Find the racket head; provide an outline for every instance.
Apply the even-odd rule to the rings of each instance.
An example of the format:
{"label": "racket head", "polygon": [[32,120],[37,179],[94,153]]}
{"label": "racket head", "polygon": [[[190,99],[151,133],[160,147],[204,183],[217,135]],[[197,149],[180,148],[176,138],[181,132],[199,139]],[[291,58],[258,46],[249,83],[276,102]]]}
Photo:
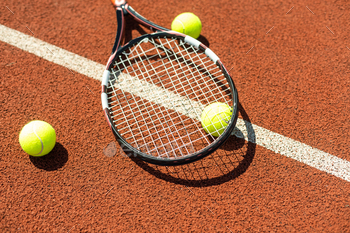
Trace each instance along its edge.
{"label": "racket head", "polygon": [[[148,162],[159,165],[179,165],[195,161],[210,154],[222,145],[231,134],[236,124],[238,113],[238,94],[231,77],[218,57],[208,48],[194,38],[170,31],[165,31],[141,36],[131,41],[119,49],[110,58],[103,76],[101,99],[106,118],[118,142],[123,145],[129,155],[138,157]],[[223,102],[232,107],[232,115],[224,132],[217,138],[206,133],[201,125],[200,116],[205,106],[216,102]]]}

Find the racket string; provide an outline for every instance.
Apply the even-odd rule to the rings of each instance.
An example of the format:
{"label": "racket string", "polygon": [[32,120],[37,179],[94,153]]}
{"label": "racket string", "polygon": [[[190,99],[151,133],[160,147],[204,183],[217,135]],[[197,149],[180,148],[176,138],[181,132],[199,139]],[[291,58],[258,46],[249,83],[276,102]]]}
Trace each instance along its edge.
{"label": "racket string", "polygon": [[[154,148],[158,148],[159,145],[155,144],[157,139],[162,139],[162,138],[159,134],[157,129],[156,132],[159,135],[155,141],[152,134],[150,133],[149,134]],[[144,142],[142,146],[141,144],[141,147],[145,147],[148,153],[150,152],[149,149],[148,145],[147,147],[147,142],[143,141]],[[171,141],[168,135],[167,129],[163,127],[163,129],[167,138],[168,141]],[[140,115],[141,116],[143,116],[143,114],[139,104],[137,104],[137,108],[139,109]],[[133,146],[140,147],[140,144],[138,140],[135,140],[133,141],[137,143]],[[150,128],[148,126],[145,120],[145,119],[142,120],[146,123],[145,125],[146,127],[148,132],[150,132]],[[130,109],[133,115],[134,113],[135,109],[130,108]],[[151,115],[148,110],[148,108],[145,108],[147,112],[148,115]],[[157,128],[157,126],[153,123],[155,122],[151,120],[152,123],[155,128]],[[145,137],[143,134],[142,137],[143,140],[148,137]],[[163,147],[165,152],[166,151],[167,151],[164,146]],[[129,99],[130,98],[126,98],[127,103]],[[137,128],[140,128],[138,124],[137,123]],[[162,146],[164,143],[161,143]],[[134,118],[136,118],[135,116],[134,114]],[[163,117],[165,118],[164,114]],[[160,112],[162,112],[161,110]]]}
{"label": "racket string", "polygon": [[[147,138],[147,136],[141,135],[141,139],[143,140],[143,145],[140,146],[139,142],[138,140],[134,140],[135,146],[138,148],[146,148],[148,154],[150,151],[148,145],[148,144],[145,139]],[[146,122],[144,118],[143,120],[146,124],[145,125],[151,139],[151,141],[154,147],[158,152],[158,145],[156,144],[152,134],[151,133],[147,123]],[[141,105],[137,104],[136,105],[140,113],[140,116],[143,116],[143,114],[140,108],[140,106]],[[161,137],[158,130],[156,130],[156,132],[158,135],[158,139],[161,139]],[[158,127],[153,123],[155,122],[151,120],[151,121],[148,122],[151,122],[154,126],[156,128]],[[150,114],[148,108],[145,108],[148,114],[149,116]],[[161,143],[161,146],[165,149],[164,145],[165,144]],[[134,114],[134,120],[135,118],[137,123],[138,122],[138,121]],[[170,141],[169,137],[165,134],[169,142]],[[137,124],[137,129],[140,129],[139,125]],[[134,112],[132,108],[130,108],[132,113]],[[126,99],[128,103],[129,98],[126,98]],[[166,131],[163,126],[163,128],[166,134],[166,132]],[[145,102],[143,101],[145,100],[141,99],[142,102]],[[132,135],[136,136],[135,135],[134,132]],[[123,65],[125,66],[125,62]],[[123,67],[126,68],[128,67]],[[136,97],[132,98],[133,99]],[[142,132],[141,130],[140,132]],[[159,152],[158,153],[159,155]]]}
{"label": "racket string", "polygon": [[[195,80],[201,77],[200,72],[203,70],[207,70],[205,71],[209,72],[214,75],[216,74],[220,74],[223,78],[224,77],[220,69],[219,71],[217,67],[214,63],[211,62],[211,60],[207,60],[206,63],[211,63],[211,65],[214,67],[210,70],[207,68],[209,68],[207,65],[206,69],[203,68],[197,69],[199,74],[200,75],[194,76],[187,81],[191,81],[192,78],[195,82]],[[134,71],[137,75],[140,71],[142,75],[142,73],[141,70],[137,69],[134,70]],[[172,89],[176,89],[177,85],[176,85],[172,87],[169,87],[170,91]],[[215,87],[215,83],[210,83],[210,86],[208,86],[209,89],[212,85],[213,86]],[[179,76],[177,75],[173,75],[175,76],[171,76],[168,78],[173,78]],[[185,75],[186,70],[179,74],[181,74]],[[166,76],[166,74],[164,74],[158,77]],[[174,74],[177,70],[174,70],[170,73],[174,72]],[[157,85],[161,83],[160,82],[158,83],[153,83]],[[181,69],[183,68],[181,66],[178,70]],[[216,70],[215,72],[210,72],[213,71]],[[192,84],[188,84],[188,86],[190,85]],[[169,63],[170,65],[170,60]],[[117,63],[120,64],[122,63]],[[136,62],[135,64],[137,64]],[[166,65],[165,63],[164,65]],[[146,65],[145,67],[147,67]],[[157,68],[159,68],[158,66]],[[155,75],[157,75],[156,73]],[[200,100],[199,98],[198,100]],[[135,60],[135,57],[134,58]]]}
{"label": "racket string", "polygon": [[[164,52],[165,52],[167,58],[170,62],[171,67],[173,72],[175,73],[175,77],[180,77],[180,76],[177,72],[178,69],[174,67],[177,65],[175,64],[182,64],[184,63],[180,63],[179,58],[175,52],[167,50],[164,46]],[[198,124],[192,124],[197,128],[195,132],[201,132],[202,134],[200,138],[205,138],[205,136],[201,130],[199,129]],[[188,138],[191,143],[193,140],[188,133],[184,124],[182,124],[187,133]],[[167,79],[170,80],[171,86],[175,86],[174,79],[172,78]],[[184,71],[182,73],[186,74],[186,70],[182,69],[185,67],[182,66],[181,65],[179,69],[181,69]],[[169,73],[169,69],[165,69],[169,78],[170,77],[172,76]],[[157,49],[158,55],[159,53],[159,49],[162,48],[163,48],[162,46],[158,46]],[[184,83],[180,82],[180,86],[181,85],[183,90],[186,90],[182,84]],[[164,39],[170,47],[169,40],[165,39]],[[191,70],[187,63],[187,70],[191,71]],[[164,60],[165,59],[161,59],[162,63],[163,61],[163,65],[165,68]],[[197,112],[196,111],[196,115],[198,116],[201,114]],[[193,93],[194,91],[191,85],[190,86],[190,87],[192,90]],[[191,75],[194,76],[193,73],[194,72],[190,72]],[[175,58],[175,60],[170,57],[174,56]],[[207,142],[208,146],[210,143],[208,140]],[[174,48],[177,46],[175,45],[173,48]],[[171,53],[171,55],[168,54]],[[197,99],[199,99],[198,96]],[[185,110],[187,110],[186,107]],[[191,119],[192,121],[194,120],[192,119]],[[184,95],[187,96],[189,95]]]}
{"label": "racket string", "polygon": [[[116,127],[119,128],[120,131],[122,131],[127,128],[130,128],[130,124],[127,125],[127,127],[121,128],[117,126],[121,125],[125,123],[123,122],[122,122],[118,125],[116,123]],[[131,138],[135,138],[133,137],[138,135],[137,134],[137,132],[136,134],[133,134]],[[163,109],[160,109],[161,107],[162,106],[158,106],[158,108],[161,110],[159,111],[163,111]],[[151,131],[152,128],[148,128],[148,131]],[[149,136],[140,135],[146,138]],[[142,110],[139,110],[140,114],[144,114],[140,111]],[[163,117],[166,121],[166,118],[163,114]],[[137,117],[136,114],[133,116]],[[138,140],[134,140],[136,139],[133,140],[138,142]],[[118,116],[116,115],[113,116],[114,119],[114,116]],[[155,124],[154,127],[155,128],[156,128]],[[170,142],[174,142],[176,141],[172,141]],[[124,111],[123,111],[124,113],[126,112]],[[126,138],[129,139],[130,139],[130,138]],[[133,128],[132,126],[131,128]],[[165,151],[167,151],[166,149]],[[135,113],[135,110],[134,111]],[[136,123],[135,124],[136,126]],[[176,128],[176,125],[175,126]]]}
{"label": "racket string", "polygon": [[[176,77],[180,77],[178,73],[177,75],[177,70],[174,65],[175,62],[177,62],[177,64],[182,64],[179,62],[181,62],[179,58],[175,52],[172,53],[176,60],[172,60],[168,53],[167,53],[165,49],[165,52],[171,64]],[[202,134],[200,138],[208,139],[205,136],[203,132],[199,127],[197,123],[193,125],[197,127],[197,131],[201,133]],[[183,82],[180,82],[180,84],[183,90],[185,91],[187,89],[183,86]],[[192,93],[196,93],[193,89],[192,85],[189,85],[190,89],[191,89]],[[190,67],[189,67],[188,63],[185,63],[187,67],[186,66],[187,70],[191,71]],[[170,81],[173,86],[175,85],[172,78],[170,78]],[[169,40],[165,38],[164,40],[166,41],[170,47]],[[194,79],[195,77],[195,76],[192,71],[190,73]],[[202,112],[196,112],[198,118],[201,113]],[[206,140],[207,145],[210,145],[210,141]],[[183,73],[187,72],[184,70],[182,66],[180,67],[183,71]],[[199,96],[195,95],[196,99],[200,100]],[[184,124],[184,128],[186,129],[186,127]],[[189,136],[190,141],[192,141],[190,137]],[[193,106],[192,107],[192,109],[195,109]],[[177,46],[177,45],[175,42],[175,46]],[[189,53],[188,56],[190,57]],[[180,51],[179,48],[178,51]],[[186,52],[188,51],[186,50],[185,50]],[[187,95],[186,95],[184,96],[189,96]],[[199,71],[198,72],[199,74]]]}
{"label": "racket string", "polygon": [[[207,66],[203,63],[203,59],[200,58],[198,53],[194,53],[194,55],[198,58],[198,62],[199,60],[203,66],[205,67]],[[218,78],[219,77],[214,77],[213,74],[208,71],[205,73],[213,80]],[[185,50],[188,54],[188,50],[185,46]],[[215,93],[211,92],[212,96],[215,96]],[[215,81],[215,83],[217,88],[219,87]],[[221,93],[221,94],[223,93],[219,91],[216,93]],[[223,94],[221,97],[225,98],[224,97]],[[211,89],[208,86],[209,90]],[[223,76],[222,72],[221,75]],[[214,64],[213,62],[212,64]],[[197,66],[196,67],[197,69]],[[198,85],[198,82],[197,83]],[[213,84],[214,86],[214,83]]]}
{"label": "racket string", "polygon": [[[188,79],[188,83],[187,85],[179,84],[174,84],[174,86],[168,86],[170,87],[166,89],[172,90],[175,89],[180,85],[182,85],[182,89],[183,87],[184,89],[192,85],[190,83],[191,81],[195,81],[199,76],[197,76]],[[205,92],[202,91],[204,96],[210,92],[213,92],[211,91],[210,91],[212,87],[210,87],[215,85],[216,84],[212,83],[208,85],[208,87],[209,91]],[[218,85],[215,87],[222,88],[226,88],[225,90],[223,89],[223,91],[229,90],[226,85],[222,84],[223,85]],[[186,95],[183,92],[179,92],[178,90],[178,94],[182,95]],[[153,84],[158,85],[162,82],[158,82]],[[215,93],[211,93],[215,96],[217,95]],[[220,73],[220,71],[216,71],[216,73]],[[197,91],[193,90],[194,93],[197,93],[195,92]],[[198,92],[200,91],[202,90],[198,90]],[[143,75],[143,73],[140,74]],[[220,99],[218,98],[217,98],[215,99]],[[162,77],[161,75],[160,78]],[[108,92],[107,94],[109,94]],[[198,96],[197,98],[199,98]]]}
{"label": "racket string", "polygon": [[[213,82],[212,81],[208,87],[209,92],[208,90],[205,94],[204,92],[203,94],[205,97],[207,93],[211,92],[212,96],[213,96],[217,95],[212,93],[214,92],[209,90],[213,89],[211,88],[212,84],[214,87],[215,85],[220,88],[221,86],[223,87],[226,85],[222,84],[224,85],[219,86],[217,85]],[[222,77],[224,77],[221,71],[219,70],[216,71],[216,73],[211,72],[209,72],[212,70],[208,70],[208,72],[214,75],[217,73],[220,73]],[[177,85],[173,85],[174,87],[172,88],[171,85],[168,89],[172,90],[173,89],[176,88]],[[193,79],[195,82],[198,78],[198,76],[193,76],[192,80]],[[140,69],[134,69],[134,72],[137,74]],[[183,86],[183,88],[184,90],[186,86],[190,86],[192,84],[187,84],[189,85]],[[211,60],[209,59],[208,58],[206,62],[208,62]],[[143,52],[145,53],[151,51],[149,50],[147,51]],[[156,56],[154,55],[150,57],[154,58]],[[213,66],[214,64],[217,69],[217,67],[213,62],[212,64]],[[201,98],[197,96],[197,99],[199,99]],[[153,84],[159,84],[160,82],[156,83]],[[223,93],[221,92],[215,92],[218,93]],[[133,47],[133,51],[135,50]],[[152,49],[156,49],[158,48],[154,48]],[[135,59],[135,55],[133,58]],[[144,76],[142,73],[140,74]],[[211,78],[213,78],[212,76],[211,74]],[[169,78],[173,78],[172,76]],[[143,67],[147,67],[147,64],[146,66]],[[182,67],[178,68],[181,69]],[[185,50],[188,51],[188,49]],[[152,65],[152,64],[153,63],[149,64]],[[176,72],[176,70],[173,71]],[[182,84],[181,81],[180,84]],[[141,61],[142,63],[142,58]],[[178,93],[181,94],[183,93]],[[188,81],[190,81],[189,79]],[[219,99],[218,97],[217,99]],[[200,73],[200,70],[199,71]]]}
{"label": "racket string", "polygon": [[[225,86],[227,85],[221,84],[223,85],[218,85],[218,87],[222,88],[223,91],[230,91],[230,89]],[[206,95],[210,93],[212,91],[206,91],[208,92],[203,92],[203,95]],[[107,92],[108,96],[109,95],[113,92]],[[111,101],[110,104],[112,104],[116,101]],[[108,100],[112,98],[113,97],[108,97]],[[179,94],[183,94],[181,91]],[[120,103],[123,104],[123,102]],[[170,87],[169,89],[171,90]],[[185,85],[184,87],[186,87]],[[214,95],[216,95],[215,93]],[[203,110],[202,108],[201,110]],[[223,89],[224,88],[226,89]]]}
{"label": "racket string", "polygon": [[[194,64],[194,61],[190,55],[188,51],[188,47],[184,47],[184,50],[188,56],[191,60],[190,63],[186,61],[185,64],[187,66],[188,70],[192,70],[191,69],[189,64]],[[196,95],[196,91],[193,90],[193,85],[190,85],[192,84],[188,82],[188,84],[194,95],[195,93],[195,98],[199,100],[201,100],[200,96]],[[195,76],[193,72],[190,72],[193,78],[193,80],[197,85],[195,86],[200,86],[200,84],[198,82],[199,79]],[[174,53],[175,58],[178,63],[180,63],[180,58]],[[210,87],[207,86],[210,92],[211,92],[211,96],[214,96],[212,92]],[[195,66],[196,70],[200,75],[200,71],[198,70],[198,66]],[[177,49],[179,52],[180,50],[180,49],[176,43]],[[193,53],[193,54],[198,56],[198,53]],[[206,73],[210,74],[207,70],[203,75]],[[181,89],[186,90],[184,86],[181,87],[183,88]],[[167,41],[168,44],[169,42],[169,40],[165,40]],[[203,60],[199,59],[197,59],[201,61]],[[206,96],[208,95],[203,95],[203,94],[201,95]],[[204,67],[206,67],[203,63]],[[182,84],[182,82],[179,83]],[[181,56],[184,57],[186,56]],[[207,84],[206,82],[205,84]],[[201,90],[200,88],[199,90]],[[169,59],[170,61],[170,58]]]}
{"label": "racket string", "polygon": [[[133,92],[128,94],[129,98],[133,99],[133,93],[141,97],[145,97],[151,102],[156,103],[158,107],[164,106],[165,107],[172,107],[168,106],[166,101],[164,101],[164,98],[157,98],[153,95],[149,95],[149,92],[158,93],[162,93],[166,91],[162,88],[159,88],[153,85],[152,86],[146,82],[142,82],[137,79],[133,79],[126,82],[128,86],[117,86],[120,88],[126,89],[126,91]],[[171,94],[171,101],[179,103],[175,106],[175,110],[178,110],[179,112],[191,117],[192,118],[197,118],[198,121],[201,118],[198,116],[189,115],[189,111],[184,113],[181,110],[181,106],[187,105],[191,105],[192,109],[197,109],[201,112],[205,106],[198,102],[191,101],[189,98],[180,96],[168,91],[168,95]],[[111,105],[117,101],[120,104],[126,103],[119,98],[115,100],[110,100]],[[134,84],[134,88],[130,90],[126,88],[130,86],[130,83]],[[132,112],[132,108],[128,110],[124,110],[124,114],[128,111]],[[149,89],[150,91],[146,93],[142,90],[146,89],[145,90]],[[139,82],[138,84],[135,84],[135,80],[137,80],[136,83]],[[142,89],[141,91],[135,87]],[[114,113],[113,109],[111,112]],[[128,98],[126,98],[126,102],[127,100]],[[143,104],[140,105],[143,106]]]}
{"label": "racket string", "polygon": [[[108,95],[111,113],[114,123],[128,142],[132,141],[141,151],[144,146],[147,153],[156,152],[157,156],[163,156],[164,154],[168,157],[185,156],[199,149],[194,147],[197,141],[205,142],[203,148],[215,139],[204,133],[199,121],[200,114],[204,107],[200,102],[205,98],[205,103],[211,103],[216,95],[215,100],[227,101],[223,93],[229,89],[225,83],[218,85],[213,80],[221,76],[225,78],[222,73],[213,62],[201,58],[194,48],[188,48],[174,43],[166,38],[166,43],[171,49],[159,44],[151,49],[145,49],[137,43],[128,54],[133,57],[127,57],[123,60],[114,64],[115,70],[111,73],[114,77],[110,82]],[[119,87],[120,78],[132,85],[134,90]],[[152,85],[148,94],[145,89],[142,97],[138,97],[141,88],[147,89],[146,81]],[[212,79],[208,81],[203,80],[203,76]],[[158,92],[157,87],[167,90]],[[119,111],[122,105],[125,111]],[[154,50],[158,51],[150,56]],[[123,117],[117,114],[122,112]],[[136,78],[130,79],[128,75]],[[206,86],[206,92],[202,87]],[[181,51],[185,49],[185,54]]]}
{"label": "racket string", "polygon": [[[125,121],[125,122],[128,126],[129,130],[132,131],[132,127],[129,125],[129,121]],[[136,141],[135,135],[133,134],[132,133],[133,140]],[[122,110],[122,114],[123,114],[125,119],[129,119],[130,118],[126,118],[126,117],[123,111]],[[116,91],[115,89],[114,91],[114,95],[117,96]],[[136,120],[136,124],[138,125],[138,128],[140,128],[137,122]],[[122,92],[124,96],[125,98],[125,93],[123,92]],[[140,132],[144,134],[144,131],[140,131]],[[131,105],[130,107],[129,103],[127,103],[129,106],[131,109]],[[135,117],[134,119],[136,119]],[[143,138],[142,136],[141,138]]]}
{"label": "racket string", "polygon": [[[176,157],[175,149],[177,148],[181,148],[179,144],[178,145],[178,140],[176,140],[175,135],[171,133],[171,128],[174,128],[181,140],[181,144],[185,144],[184,143],[179,132],[177,127],[172,127],[169,125],[167,120],[165,118],[165,122],[169,128],[164,128],[164,125],[162,125],[165,132],[167,133],[167,129],[168,129],[170,134],[174,140],[169,140],[170,142],[174,142],[176,143],[176,147],[171,149],[173,150],[170,152],[174,152],[174,156]],[[142,51],[140,55],[139,53],[139,57],[141,64],[145,65],[144,63],[147,62],[150,66],[154,73],[158,73],[150,62],[149,59],[142,59],[141,56],[142,55],[146,56],[145,50],[144,52],[141,46],[140,48]],[[145,69],[146,71],[147,77],[148,77],[152,76],[148,73],[149,69]],[[172,125],[175,125],[171,116],[170,118]],[[165,117],[163,111],[160,111],[163,117],[164,119]],[[154,84],[153,79],[150,79],[151,83]],[[164,89],[165,89],[163,83],[160,83]],[[167,114],[170,115],[169,112],[168,108],[167,110]],[[173,147],[173,143],[170,143],[170,146]],[[146,79],[145,75],[142,75],[142,77]],[[181,150],[178,151],[184,156],[183,155]],[[174,108],[174,106],[173,102],[170,103],[172,104]],[[159,60],[163,62],[163,59],[161,59]],[[169,96],[167,92],[167,96],[169,99]],[[157,48],[156,46],[156,50],[158,50]],[[158,54],[160,57],[159,53],[158,51]],[[164,70],[167,71],[167,69]]]}
{"label": "racket string", "polygon": [[[191,48],[194,52],[190,53],[188,48],[185,48],[185,49],[187,53],[183,56],[180,56],[185,59],[187,55],[191,59],[191,63],[197,69],[199,74],[203,71],[205,71],[204,73],[212,74],[214,75],[215,73],[210,72],[215,69],[217,70],[216,73],[218,73],[222,74],[221,70],[218,69],[216,64],[211,61],[210,59],[206,59],[203,63],[203,59],[199,57],[197,52],[194,51],[196,51],[192,46]],[[201,61],[204,67],[198,69],[198,67],[195,63]],[[149,60],[156,57],[157,56],[162,53],[157,52],[159,53],[156,54],[148,57]],[[147,51],[144,53],[151,52],[153,51],[151,50],[155,50],[161,46],[157,45],[157,47],[155,47]],[[127,60],[134,60],[137,56],[138,58],[138,53],[133,57],[132,57]],[[194,60],[192,55],[190,54],[193,54],[197,55],[198,60]],[[125,61],[120,61],[122,62],[116,62],[115,64],[116,66],[120,64],[125,63]],[[168,56],[169,63],[170,63],[172,59]],[[168,49],[164,48],[164,54],[165,52],[165,51],[170,49]],[[210,70],[211,69],[208,68],[212,66],[214,68]],[[136,73],[140,70],[136,69],[135,72]],[[179,45],[175,45],[173,48],[177,47]],[[206,63],[212,64],[208,66]],[[143,67],[147,69],[147,65]],[[133,48],[132,51],[135,51],[135,48]],[[126,52],[125,52],[125,54],[131,54]],[[154,63],[150,63],[151,66]],[[134,46],[136,47],[140,46],[138,45],[139,46]],[[157,61],[153,62],[156,63]],[[155,68],[160,68],[158,67],[157,67]],[[176,55],[175,53],[174,56]],[[166,64],[165,64],[164,65],[168,65]],[[181,66],[180,69],[182,68]]]}

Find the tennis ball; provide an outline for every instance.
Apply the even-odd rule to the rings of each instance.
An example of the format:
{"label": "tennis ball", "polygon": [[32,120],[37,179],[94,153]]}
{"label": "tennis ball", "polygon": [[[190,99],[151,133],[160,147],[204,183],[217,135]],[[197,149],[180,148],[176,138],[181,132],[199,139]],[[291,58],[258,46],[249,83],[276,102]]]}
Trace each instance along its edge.
{"label": "tennis ball", "polygon": [[23,150],[27,153],[32,156],[39,157],[43,156],[47,154],[54,148],[56,141],[56,134],[54,129],[49,123],[42,121],[38,120],[34,120],[25,125],[22,129],[19,135],[19,142]]}
{"label": "tennis ball", "polygon": [[205,107],[201,115],[201,122],[202,126],[207,133],[212,135],[213,136],[217,137],[221,135],[223,133],[227,126],[231,118],[232,114],[232,108],[228,105],[226,103],[216,102]]}
{"label": "tennis ball", "polygon": [[185,34],[197,39],[199,36],[201,32],[202,26],[200,19],[195,15],[194,14],[189,12],[185,12],[177,16],[173,21],[171,27],[172,30],[175,31]]}

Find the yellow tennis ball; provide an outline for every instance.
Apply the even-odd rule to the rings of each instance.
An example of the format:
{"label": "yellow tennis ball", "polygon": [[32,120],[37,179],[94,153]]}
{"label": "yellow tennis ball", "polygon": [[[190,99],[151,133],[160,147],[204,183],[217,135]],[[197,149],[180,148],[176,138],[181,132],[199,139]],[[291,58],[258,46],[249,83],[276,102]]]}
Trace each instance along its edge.
{"label": "yellow tennis ball", "polygon": [[43,156],[47,154],[54,148],[56,141],[56,134],[54,129],[49,123],[42,121],[38,120],[34,120],[25,125],[22,129],[19,135],[19,142],[23,150],[27,153],[32,156],[38,157]]}
{"label": "yellow tennis ball", "polygon": [[212,135],[213,136],[217,137],[221,135],[224,131],[229,123],[230,120],[232,115],[232,109],[228,104],[219,102],[217,102],[209,105],[205,107],[201,115],[201,122],[202,126],[207,133]]}
{"label": "yellow tennis ball", "polygon": [[200,19],[195,15],[194,14],[189,12],[185,12],[177,16],[173,21],[171,27],[172,30],[175,31],[185,34],[197,39],[199,36],[201,32],[202,26]]}

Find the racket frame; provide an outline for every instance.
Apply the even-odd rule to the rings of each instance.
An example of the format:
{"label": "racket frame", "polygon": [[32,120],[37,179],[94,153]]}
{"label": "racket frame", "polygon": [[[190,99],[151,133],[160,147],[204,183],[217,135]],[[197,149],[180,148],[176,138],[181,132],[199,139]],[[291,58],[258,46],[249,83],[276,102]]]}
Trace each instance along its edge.
{"label": "racket frame", "polygon": [[[125,0],[117,1],[114,2],[112,1],[116,8],[118,27],[116,36],[111,55],[106,66],[106,69],[103,74],[101,95],[102,105],[106,119],[118,143],[127,147],[134,157],[138,157],[147,162],[158,165],[169,166],[180,165],[192,162],[209,155],[221,146],[230,136],[236,125],[238,114],[238,93],[233,81],[227,70],[216,54],[210,49],[196,39],[160,26],[148,20],[135,11]],[[184,41],[189,44],[202,51],[219,67],[226,79],[231,89],[231,97],[233,104],[232,108],[233,113],[228,125],[223,134],[219,136],[215,142],[196,152],[182,157],[168,158],[156,157],[140,151],[129,144],[118,131],[115,126],[111,123],[113,120],[109,112],[109,108],[107,92],[108,83],[110,75],[110,69],[115,58],[132,45],[149,37],[158,37],[156,36],[176,38]],[[123,46],[120,45],[124,32],[125,22],[124,15],[129,14],[140,23],[150,28],[152,30],[157,32],[143,35],[130,41]]]}

